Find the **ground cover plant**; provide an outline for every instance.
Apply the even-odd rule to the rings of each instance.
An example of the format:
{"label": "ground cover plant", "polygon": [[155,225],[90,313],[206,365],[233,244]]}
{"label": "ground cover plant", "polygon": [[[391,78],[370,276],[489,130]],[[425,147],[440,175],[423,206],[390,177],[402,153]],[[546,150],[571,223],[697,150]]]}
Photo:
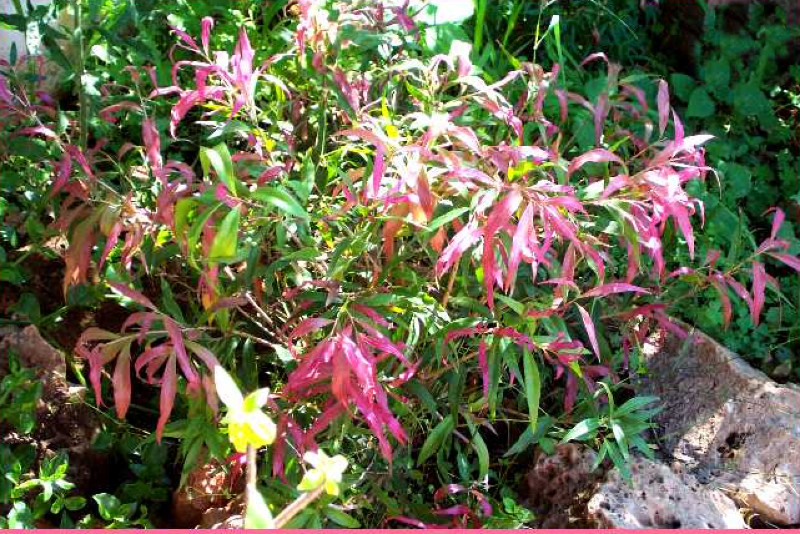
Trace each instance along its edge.
{"label": "ground cover plant", "polygon": [[[227,501],[244,493],[245,526],[471,526],[518,527],[534,520],[515,493],[519,469],[536,449],[551,452],[559,442],[584,441],[624,474],[633,452],[652,455],[646,432],[658,399],[634,396],[630,383],[641,372],[641,344],[658,327],[685,336],[686,302],[718,301],[720,331],[746,314],[748,324],[774,323],[764,306],[782,300],[789,315],[797,305],[781,295],[776,276],[800,270],[785,210],[770,203],[747,214],[766,229],[759,238],[721,244],[708,218],[709,189],[732,173],[709,164],[705,147],[715,139],[695,122],[685,125],[678,106],[687,82],[622,67],[611,54],[569,47],[569,13],[536,12],[539,29],[523,51],[509,52],[519,29],[495,30],[492,13],[505,7],[524,18],[522,3],[350,2],[304,0],[297,2],[170,2],[142,9],[133,4],[69,3],[70,28],[43,30],[62,71],[44,78],[39,59],[21,54],[2,65],[0,119],[5,137],[0,149],[3,224],[0,277],[14,299],[5,308],[10,323],[35,324],[68,352],[69,378],[88,387],[87,399],[104,418],[96,444],[130,466],[130,476],[92,495],[78,495],[66,477],[68,457],[35,461],[30,446],[2,444],[9,487],[0,491],[6,526],[169,526],[168,493],[191,482],[199,466],[215,464],[228,474]],[[0,390],[5,425],[30,433],[37,390],[29,372],[13,365]],[[54,304],[37,299],[35,259],[59,265]],[[45,11],[6,23],[24,27]]]}

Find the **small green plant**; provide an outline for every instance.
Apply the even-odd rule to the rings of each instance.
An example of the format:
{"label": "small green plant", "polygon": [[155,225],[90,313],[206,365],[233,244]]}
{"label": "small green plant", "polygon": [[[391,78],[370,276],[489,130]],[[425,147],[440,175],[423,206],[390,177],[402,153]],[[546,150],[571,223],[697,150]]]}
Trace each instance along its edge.
{"label": "small green plant", "polygon": [[42,393],[42,382],[37,379],[32,371],[21,366],[17,354],[10,349],[7,353],[9,371],[0,382],[0,421],[4,421],[10,424],[18,431],[23,434],[29,434],[34,428],[36,424],[36,408]]}
{"label": "small green plant", "polygon": [[[147,518],[147,510],[146,506],[141,506],[136,503],[124,503],[117,497],[113,495],[105,493],[97,494],[92,497],[96,504],[100,516],[105,523],[105,528],[152,528],[152,525]],[[90,523],[89,518],[82,521],[85,524]],[[140,514],[136,517],[137,510]]]}
{"label": "small green plant", "polygon": [[[73,525],[68,513],[82,509],[86,503],[86,499],[81,496],[68,496],[69,492],[75,487],[66,477],[68,466],[68,460],[66,454],[57,454],[42,461],[36,476],[22,480],[18,473],[10,480],[14,485],[10,492],[10,497],[13,503],[12,509],[6,517],[8,528],[36,528],[36,522],[49,514],[60,518],[61,527],[68,527]],[[24,498],[35,494],[30,505]]]}

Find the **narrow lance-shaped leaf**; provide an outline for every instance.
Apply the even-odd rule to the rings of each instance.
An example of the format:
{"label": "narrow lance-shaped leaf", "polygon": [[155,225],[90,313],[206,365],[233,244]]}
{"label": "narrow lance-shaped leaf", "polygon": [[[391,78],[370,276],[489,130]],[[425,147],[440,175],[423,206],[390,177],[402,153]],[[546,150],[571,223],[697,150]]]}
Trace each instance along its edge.
{"label": "narrow lance-shaped leaf", "polygon": [[590,315],[583,307],[576,303],[576,307],[578,308],[592,348],[599,360],[601,356],[599,346],[593,321]]}
{"label": "narrow lance-shaped leaf", "polygon": [[669,91],[667,82],[664,80],[659,80],[657,100],[659,123],[659,131],[662,136],[666,129],[668,122],[670,104],[669,97]]}
{"label": "narrow lance-shaped leaf", "polygon": [[753,324],[757,326],[760,320],[760,316],[765,300],[766,272],[762,263],[754,261],[752,267],[753,284],[752,287],[752,302],[751,313]]}
{"label": "narrow lance-shaped leaf", "polygon": [[118,355],[113,376],[114,396],[116,413],[119,419],[124,419],[131,402],[131,385],[130,368],[131,364],[130,359],[130,344],[128,343],[122,347]]}
{"label": "narrow lance-shaped leaf", "polygon": [[537,429],[538,417],[538,412],[540,403],[541,387],[541,380],[537,363],[534,358],[533,354],[529,352],[526,347],[523,351],[523,369],[525,384],[525,394],[528,408],[530,425],[531,431],[535,434]]}
{"label": "narrow lance-shaped leaf", "polygon": [[165,426],[170,417],[177,391],[177,378],[176,359],[174,355],[167,359],[161,383],[160,406],[160,411],[156,429],[156,441],[160,444]]}
{"label": "narrow lance-shaped leaf", "polygon": [[800,272],[800,258],[786,254],[782,253],[770,252],[769,255],[780,261],[791,268],[799,272]]}
{"label": "narrow lance-shaped leaf", "polygon": [[572,160],[568,168],[568,175],[572,174],[587,163],[612,162],[621,164],[623,163],[620,157],[605,149],[598,148],[591,150]]}
{"label": "narrow lance-shaped leaf", "polygon": [[583,297],[602,297],[618,293],[631,292],[641,294],[649,294],[650,292],[643,288],[631,284],[623,283],[611,283],[598,286],[582,294]]}

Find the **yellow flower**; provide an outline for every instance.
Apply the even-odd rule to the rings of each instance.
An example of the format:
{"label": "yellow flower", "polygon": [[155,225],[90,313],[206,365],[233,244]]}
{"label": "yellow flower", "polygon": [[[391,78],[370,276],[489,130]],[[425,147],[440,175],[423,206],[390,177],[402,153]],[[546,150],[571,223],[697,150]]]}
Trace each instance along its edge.
{"label": "yellow flower", "polygon": [[341,455],[330,457],[321,450],[315,452],[306,452],[302,458],[314,467],[308,470],[297,488],[302,491],[310,491],[324,485],[325,492],[336,497],[339,493],[339,484],[342,479],[343,472],[347,469],[348,463],[347,459]]}
{"label": "yellow flower", "polygon": [[228,424],[229,439],[237,452],[246,452],[248,444],[257,449],[273,443],[276,437],[276,425],[261,409],[269,397],[269,390],[265,388],[257,390],[246,397],[243,397],[238,387],[228,373],[218,365],[214,370],[215,383],[218,395],[228,409],[228,413],[224,421]]}

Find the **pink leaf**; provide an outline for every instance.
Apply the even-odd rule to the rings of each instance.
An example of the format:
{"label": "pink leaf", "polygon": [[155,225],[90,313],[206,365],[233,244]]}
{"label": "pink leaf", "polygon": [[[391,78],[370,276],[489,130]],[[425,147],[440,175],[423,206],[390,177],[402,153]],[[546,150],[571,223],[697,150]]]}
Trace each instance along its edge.
{"label": "pink leaf", "polygon": [[127,286],[113,282],[108,282],[109,285],[124,296],[132,300],[145,307],[155,311],[157,309],[149,299],[137,291]]}
{"label": "pink leaf", "polygon": [[146,158],[149,165],[156,170],[161,169],[163,164],[161,154],[159,133],[155,124],[154,118],[149,117],[142,122],[142,137],[146,150]]}
{"label": "pink leaf", "polygon": [[99,114],[102,119],[112,124],[116,123],[119,120],[111,114],[122,110],[137,111],[141,111],[142,109],[140,105],[130,101],[123,101],[106,107],[100,110]]}
{"label": "pink leaf", "polygon": [[723,329],[728,329],[732,315],[732,307],[730,299],[728,295],[727,288],[723,277],[719,275],[711,277],[710,282],[717,292],[721,300],[723,311]]}
{"label": "pink leaf", "polygon": [[188,356],[180,327],[177,322],[167,316],[163,317],[164,324],[174,347],[180,367],[190,386],[195,386],[199,384],[199,378]]}
{"label": "pink leaf", "polygon": [[597,104],[594,107],[593,114],[595,138],[596,145],[600,145],[602,137],[603,128],[610,109],[608,94],[604,92],[599,96]]}
{"label": "pink leaf", "polygon": [[631,292],[641,294],[650,294],[650,291],[647,290],[638,286],[625,283],[610,283],[608,284],[600,285],[586,292],[581,296],[586,297],[601,297],[616,293]]}
{"label": "pink leaf", "polygon": [[209,44],[210,32],[214,25],[214,21],[212,17],[206,16],[201,21],[201,41],[204,52],[208,55],[209,53]]}
{"label": "pink leaf", "polygon": [[179,29],[177,27],[171,26],[171,29],[173,33],[177,34],[180,38],[191,50],[199,52],[200,50],[195,40],[189,35],[186,32]]}
{"label": "pink leaf", "polygon": [[292,332],[290,336],[291,339],[296,339],[322,328],[333,322],[331,319],[322,318],[316,317],[318,318],[308,318],[302,321]]}
{"label": "pink leaf", "polygon": [[659,81],[657,100],[659,123],[659,130],[660,134],[663,134],[667,127],[670,107],[668,83],[664,80]]}
{"label": "pink leaf", "polygon": [[783,223],[785,216],[784,212],[779,208],[775,208],[775,215],[773,221],[771,232],[771,239],[776,239],[778,231]]}
{"label": "pink leaf", "polygon": [[478,363],[482,378],[483,384],[483,393],[485,398],[488,399],[489,393],[489,370],[487,352],[487,347],[485,341],[481,340],[478,353]]}
{"label": "pink leaf", "polygon": [[800,258],[787,254],[774,252],[770,252],[769,255],[782,262],[786,265],[799,272],[800,272]]}
{"label": "pink leaf", "polygon": [[753,278],[752,291],[752,299],[751,315],[754,326],[759,325],[760,316],[765,300],[766,273],[762,263],[755,261],[754,260],[752,274]]}
{"label": "pink leaf", "polygon": [[621,164],[623,163],[619,157],[607,150],[598,148],[591,150],[572,160],[568,168],[568,175],[570,175],[587,163],[614,162]]}
{"label": "pink leaf", "polygon": [[164,428],[169,419],[174,403],[175,398],[177,391],[177,374],[175,357],[170,357],[167,361],[161,385],[160,404],[160,412],[156,430],[156,442],[160,444]]}
{"label": "pink leaf", "polygon": [[603,62],[610,63],[605,53],[601,52],[597,52],[589,55],[581,62],[581,66],[585,66],[587,64],[591,62],[599,59],[605,61]]}
{"label": "pink leaf", "polygon": [[105,262],[109,254],[115,245],[117,244],[118,238],[123,228],[121,223],[117,222],[112,227],[107,237],[105,246],[101,255],[100,260],[98,266],[98,271],[102,271]]}
{"label": "pink leaf", "polygon": [[590,343],[595,354],[599,359],[601,358],[599,346],[593,321],[590,315],[583,307],[576,303],[589,339]]}
{"label": "pink leaf", "polygon": [[54,139],[58,138],[57,134],[52,130],[44,126],[36,126],[30,127],[23,128],[17,131],[16,134],[19,135],[31,136],[40,135],[47,138]]}
{"label": "pink leaf", "polygon": [[124,419],[131,402],[130,352],[130,346],[128,345],[122,349],[118,355],[112,381],[114,388],[114,395],[116,412],[119,419]]}
{"label": "pink leaf", "polygon": [[752,309],[752,299],[746,288],[732,277],[726,275],[725,280],[728,284],[741,299],[745,301],[748,306],[748,308]]}

